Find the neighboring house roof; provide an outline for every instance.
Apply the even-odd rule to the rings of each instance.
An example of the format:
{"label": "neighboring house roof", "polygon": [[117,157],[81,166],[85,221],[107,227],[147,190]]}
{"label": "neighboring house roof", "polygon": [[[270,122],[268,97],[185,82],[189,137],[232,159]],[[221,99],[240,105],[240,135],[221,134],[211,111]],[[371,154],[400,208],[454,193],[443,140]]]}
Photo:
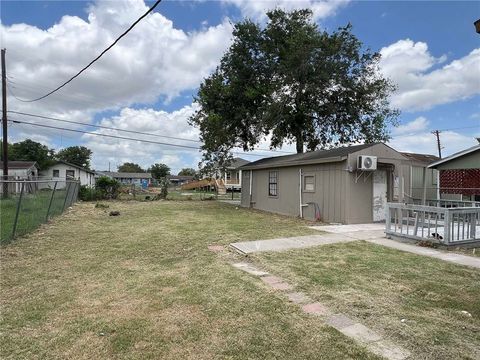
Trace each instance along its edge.
{"label": "neighboring house roof", "polygon": [[103,172],[97,172],[97,174],[109,176],[115,178],[122,178],[141,179],[151,179],[152,177],[151,173],[139,173],[119,172],[111,172],[105,171]]}
{"label": "neighboring house roof", "polygon": [[438,160],[440,158],[434,155],[426,154],[413,153],[401,152],[401,154],[410,160],[424,164],[424,165],[432,163]]}
{"label": "neighboring house roof", "polygon": [[[11,169],[28,169],[35,166],[37,168],[39,167],[35,161],[8,161],[8,168]],[[3,161],[0,161],[0,169],[3,169]]]}
{"label": "neighboring house roof", "polygon": [[342,147],[326,150],[320,150],[298,154],[295,154],[282,156],[266,158],[255,161],[241,167],[241,169],[250,169],[263,168],[280,167],[300,165],[333,161],[341,161],[350,154],[370,147],[379,144],[377,143],[370,144],[365,144]]}
{"label": "neighboring house roof", "polygon": [[55,164],[47,168],[50,168],[58,164],[63,164],[69,166],[74,167],[80,170],[93,174],[95,173],[94,171],[90,170],[78,165],[61,160],[57,160]]}
{"label": "neighboring house roof", "polygon": [[191,176],[171,175],[167,175],[167,179],[171,180],[186,181],[192,180],[195,177]]}
{"label": "neighboring house roof", "polygon": [[437,166],[459,158],[471,153],[478,151],[480,151],[480,144],[474,146],[459,152],[453,154],[445,158],[439,160],[429,165],[428,168],[433,168],[437,167]]}
{"label": "neighboring house roof", "polygon": [[242,166],[249,164],[250,162],[241,158],[236,157],[238,158],[233,158],[232,160],[226,168],[229,169],[237,169]]}

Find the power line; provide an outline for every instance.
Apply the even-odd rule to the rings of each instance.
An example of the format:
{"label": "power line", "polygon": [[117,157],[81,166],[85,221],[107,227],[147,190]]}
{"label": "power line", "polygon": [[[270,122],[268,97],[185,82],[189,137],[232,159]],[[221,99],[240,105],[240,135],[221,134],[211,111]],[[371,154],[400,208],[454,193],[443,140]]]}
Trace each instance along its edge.
{"label": "power line", "polygon": [[146,12],[139,18],[124,32],[110,45],[105,49],[95,58],[87,65],[83,68],[76,74],[59,86],[53,90],[42,96],[34,99],[29,100],[21,99],[16,99],[23,102],[34,102],[43,99],[56,92],[65,86],[76,78],[82,73],[86,70],[98,60],[107,52],[117,44],[119,40],[123,38],[126,35],[144,18],[155,9],[162,0],[157,0],[153,6],[149,8],[147,12]]}
{"label": "power line", "polygon": [[[13,123],[17,123],[39,127],[79,133],[97,136],[106,137],[124,140],[134,141],[153,144],[167,146],[183,148],[188,149],[201,151],[201,148],[187,145],[175,144],[155,141],[142,139],[125,137],[121,136],[105,134],[98,133],[81,130],[64,128],[49,125],[32,123],[16,120],[10,118],[9,121],[13,121]],[[243,152],[230,152],[233,154],[248,156],[264,157],[267,155],[249,153]]]}
{"label": "power line", "polygon": [[[203,142],[196,140],[184,138],[162,135],[131,130],[122,129],[118,128],[80,122],[69,120],[62,119],[46,116],[35,114],[15,111],[10,110],[6,112],[44,119],[73,124],[92,127],[117,131],[136,134],[149,136],[160,137],[176,140],[192,142],[203,144]],[[261,148],[255,148],[255,150],[262,151],[290,154],[295,154],[287,151],[278,150],[274,150]]]}

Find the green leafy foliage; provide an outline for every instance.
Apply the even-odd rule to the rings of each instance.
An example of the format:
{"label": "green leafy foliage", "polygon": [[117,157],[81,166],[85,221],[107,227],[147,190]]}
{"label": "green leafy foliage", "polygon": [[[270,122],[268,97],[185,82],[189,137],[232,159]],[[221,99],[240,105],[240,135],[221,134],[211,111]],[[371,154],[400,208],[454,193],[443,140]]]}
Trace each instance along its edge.
{"label": "green leafy foliage", "polygon": [[72,146],[61,150],[57,152],[56,157],[57,159],[65,161],[85,168],[90,170],[90,162],[92,154],[91,150],[84,146]]}
{"label": "green leafy foliage", "polygon": [[96,180],[96,185],[97,195],[99,195],[101,199],[115,199],[117,198],[119,194],[120,184],[117,180],[104,176],[102,176]]}
{"label": "green leafy foliage", "polygon": [[180,176],[191,176],[196,177],[197,175],[197,171],[195,169],[191,168],[184,168],[177,174]]}
{"label": "green leafy foliage", "polygon": [[156,163],[151,166],[148,170],[152,175],[153,179],[160,179],[165,177],[170,174],[170,169],[166,164]]}
{"label": "green leafy foliage", "polygon": [[25,140],[20,142],[14,143],[8,146],[9,153],[8,156],[9,160],[14,161],[36,161],[40,169],[43,169],[50,166],[54,163],[54,150],[50,149],[46,146],[34,141],[30,139]]}
{"label": "green leafy foliage", "polygon": [[164,178],[159,182],[160,190],[160,194],[159,194],[161,199],[166,199],[168,195],[168,193],[169,181],[165,178]]}
{"label": "green leafy foliage", "polygon": [[311,10],[299,10],[288,12],[279,9],[267,13],[268,23],[263,27],[247,19],[234,25],[233,43],[223,57],[219,66],[201,85],[195,100],[200,106],[190,119],[190,123],[200,129],[204,153],[204,164],[212,163],[223,164],[231,158],[230,150],[235,147],[251,151],[266,135],[271,135],[270,147],[277,148],[285,142],[296,143],[297,153],[353,142],[372,142],[388,140],[387,124],[396,122],[398,111],[389,107],[388,98],[395,86],[381,76],[378,65],[380,54],[367,50],[352,32],[352,27],[348,25],[330,33],[320,30],[313,20]]}
{"label": "green leafy foliage", "polygon": [[118,167],[118,172],[138,173],[144,173],[145,171],[145,170],[141,168],[141,166],[135,163],[127,162]]}

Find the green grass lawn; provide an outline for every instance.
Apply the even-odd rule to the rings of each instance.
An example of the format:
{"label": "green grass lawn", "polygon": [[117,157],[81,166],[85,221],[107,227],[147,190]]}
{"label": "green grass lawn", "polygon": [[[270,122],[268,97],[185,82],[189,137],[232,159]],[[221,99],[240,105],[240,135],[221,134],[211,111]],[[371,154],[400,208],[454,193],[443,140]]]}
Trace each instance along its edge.
{"label": "green grass lawn", "polygon": [[[398,251],[365,242],[353,242],[278,253],[258,254],[254,256],[254,260],[267,270],[284,277],[315,299],[324,303],[336,311],[355,317],[368,326],[384,334],[394,342],[410,350],[416,359],[480,359],[480,270],[456,265],[439,260]],[[467,311],[471,316],[462,312]]]}
{"label": "green grass lawn", "polygon": [[[33,233],[0,248],[1,284],[1,359],[8,359],[320,359],[378,359],[365,350],[314,317],[303,314],[298,307],[287,302],[255,278],[230,266],[224,258],[207,250],[208,244],[227,244],[234,241],[309,234],[313,232],[300,220],[241,209],[213,201],[173,201],[131,202],[110,202],[108,209],[95,208],[94,203],[83,203]],[[109,210],[120,210],[121,216],[108,217]]]}
{"label": "green grass lawn", "polygon": [[[32,194],[26,193],[22,196],[22,200],[20,206],[16,234],[20,236],[28,233],[34,230],[41,224],[46,222],[46,216],[52,193],[51,191],[38,191]],[[0,243],[4,243],[11,240],[13,226],[19,198],[19,194],[15,194],[6,199],[0,199]],[[50,211],[50,217],[58,215],[62,213],[66,192],[65,190],[57,190],[54,195]]]}

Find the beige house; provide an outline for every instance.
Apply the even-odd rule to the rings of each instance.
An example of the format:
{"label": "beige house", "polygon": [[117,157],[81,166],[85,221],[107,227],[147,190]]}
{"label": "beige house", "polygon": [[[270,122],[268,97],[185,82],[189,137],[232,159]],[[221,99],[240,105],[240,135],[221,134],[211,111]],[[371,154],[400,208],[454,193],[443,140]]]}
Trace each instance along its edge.
{"label": "beige house", "polygon": [[[241,205],[247,207],[314,220],[320,220],[325,222],[351,224],[385,221],[387,202],[395,201],[402,202],[407,201],[406,197],[413,197],[421,194],[417,189],[423,189],[423,173],[432,184],[438,175],[434,172],[423,172],[429,161],[428,156],[417,154],[403,154],[382,143],[359,145],[263,159],[242,166],[242,188]],[[422,176],[418,177],[419,172]]]}

